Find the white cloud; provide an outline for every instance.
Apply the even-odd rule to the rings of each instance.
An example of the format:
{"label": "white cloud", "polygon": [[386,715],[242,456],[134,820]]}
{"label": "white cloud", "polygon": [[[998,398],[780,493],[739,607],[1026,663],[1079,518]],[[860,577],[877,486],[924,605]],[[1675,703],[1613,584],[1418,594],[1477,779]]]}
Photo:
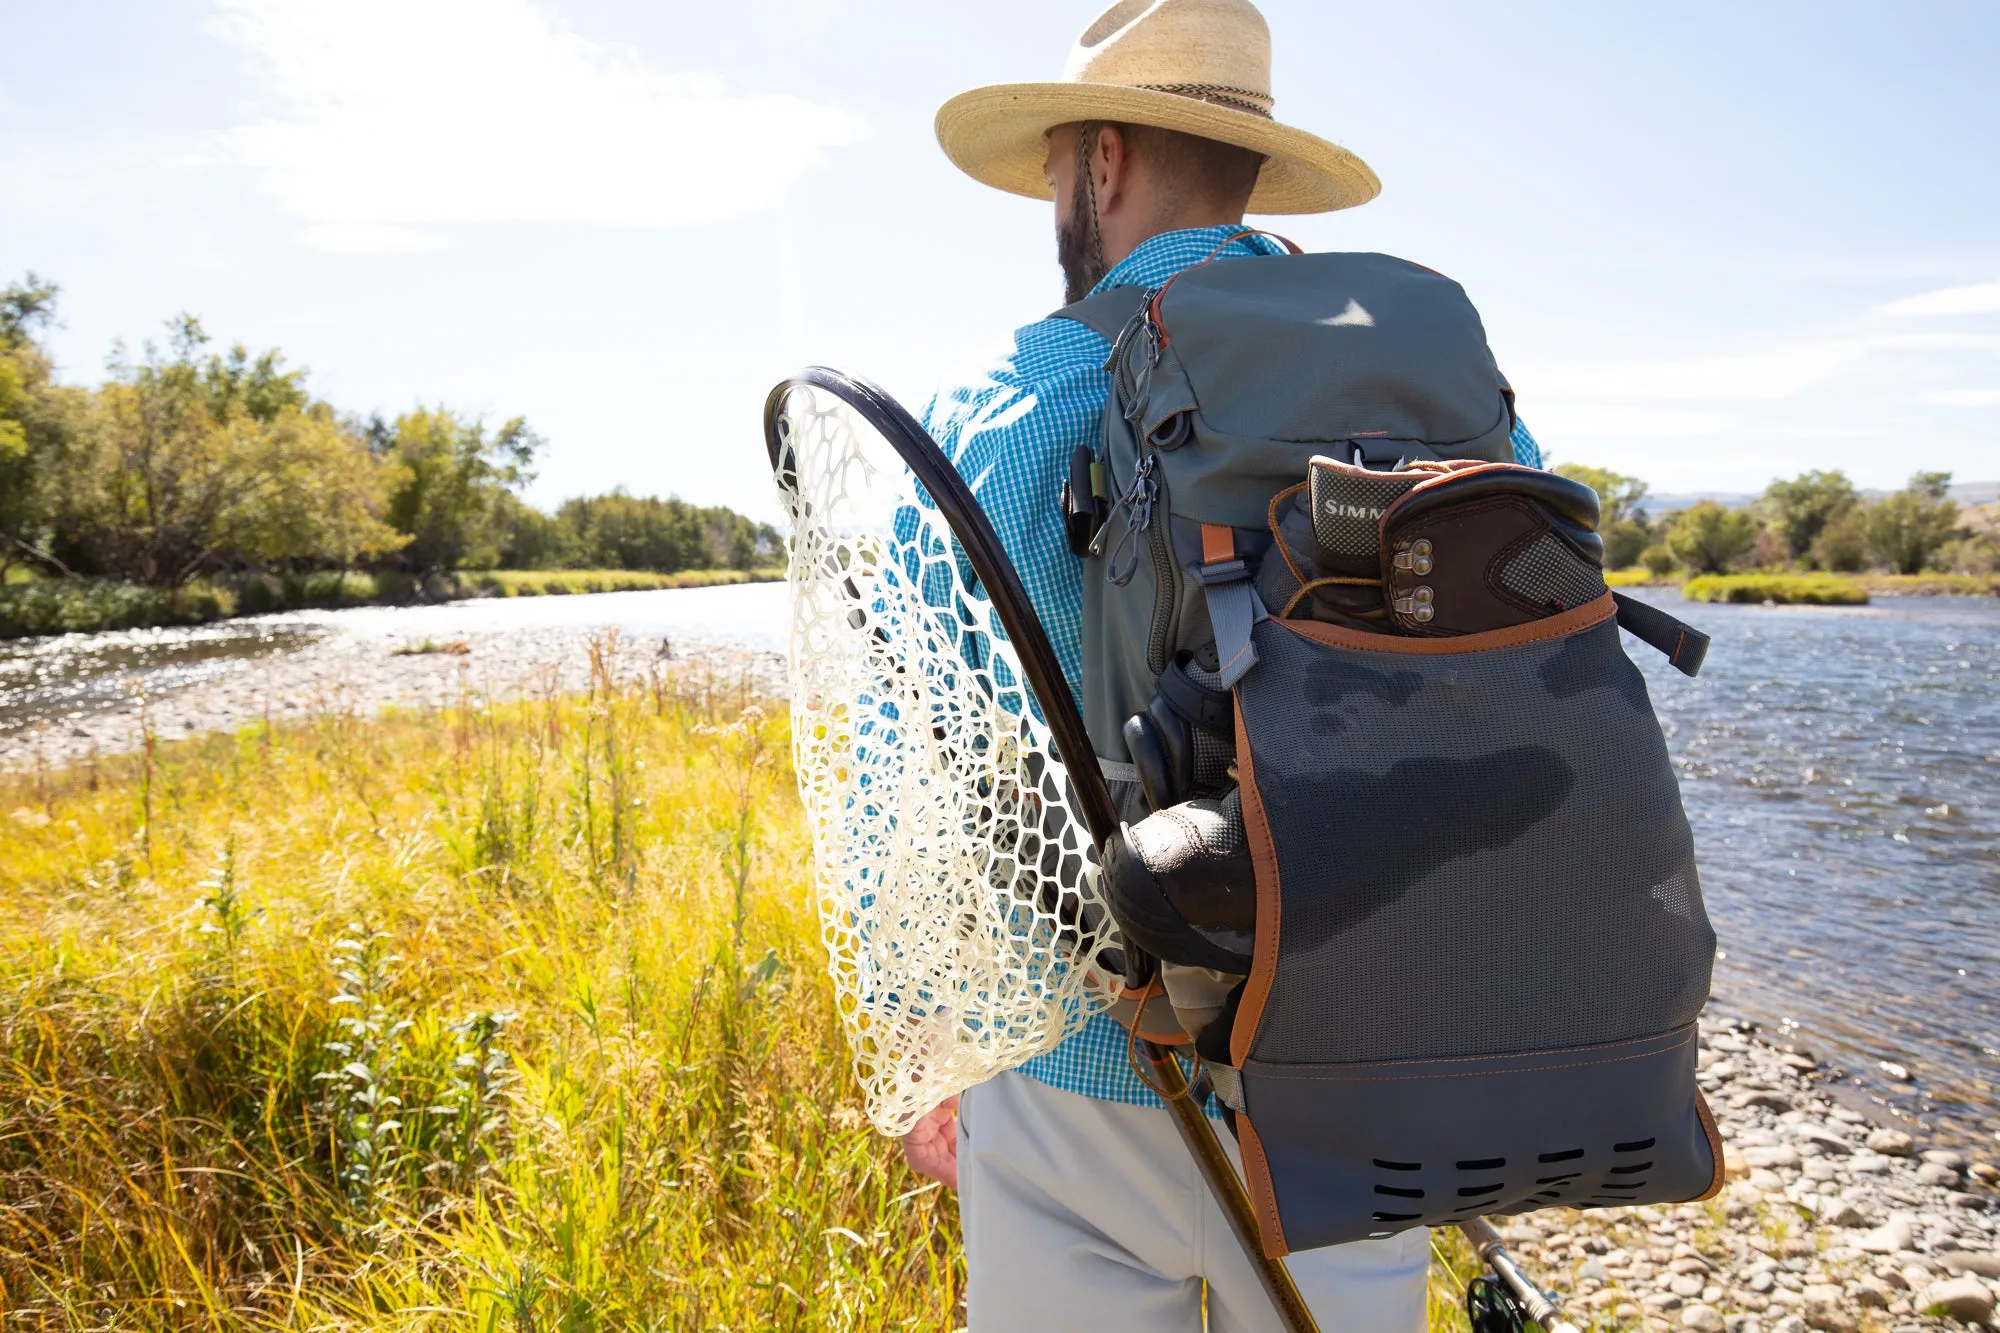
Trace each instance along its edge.
{"label": "white cloud", "polygon": [[278,113],[227,132],[218,144],[224,158],[262,170],[267,188],[286,211],[313,224],[302,235],[309,244],[336,249],[407,249],[433,242],[411,225],[529,220],[658,227],[719,221],[756,211],[774,201],[831,148],[854,142],[867,131],[858,114],[788,95],[730,93],[713,74],[661,72],[630,50],[590,41],[526,0],[216,0],[215,32],[244,52]]}
{"label": "white cloud", "polygon": [[347,253],[383,253],[440,249],[444,243],[437,235],[414,228],[375,222],[328,222],[305,227],[299,234],[300,239],[313,248],[327,251]]}
{"label": "white cloud", "polygon": [[1955,407],[1983,407],[2000,406],[2000,388],[1982,388],[1939,391],[1924,395],[1922,401],[1932,405]]}
{"label": "white cloud", "polygon": [[1896,300],[1882,307],[1883,313],[1895,316],[1930,316],[1993,313],[2000,313],[2000,281],[1940,289]]}

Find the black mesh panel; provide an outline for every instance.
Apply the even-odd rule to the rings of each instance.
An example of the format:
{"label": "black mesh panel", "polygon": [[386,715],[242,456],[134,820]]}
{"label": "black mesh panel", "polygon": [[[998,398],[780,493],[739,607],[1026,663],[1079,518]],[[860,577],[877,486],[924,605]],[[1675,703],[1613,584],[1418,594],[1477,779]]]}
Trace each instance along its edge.
{"label": "black mesh panel", "polygon": [[1549,610],[1562,610],[1581,606],[1603,595],[1605,588],[1601,570],[1552,533],[1546,532],[1506,562],[1497,575],[1501,585],[1533,606]]}
{"label": "black mesh panel", "polygon": [[1477,653],[1436,655],[1361,652],[1322,646],[1269,622],[1256,631],[1261,661],[1240,688],[1257,785],[1272,830],[1282,887],[1278,969],[1251,1054],[1260,1060],[1309,1064],[1498,1054],[1573,1046],[1662,1033],[1693,1021],[1706,997],[1713,947],[1674,774],[1641,680],[1608,622],[1561,640]]}

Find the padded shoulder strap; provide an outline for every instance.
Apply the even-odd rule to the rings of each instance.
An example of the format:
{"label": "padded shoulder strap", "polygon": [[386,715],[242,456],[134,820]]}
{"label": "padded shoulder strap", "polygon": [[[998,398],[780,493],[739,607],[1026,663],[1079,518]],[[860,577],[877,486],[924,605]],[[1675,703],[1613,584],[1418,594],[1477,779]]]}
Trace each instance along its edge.
{"label": "padded shoulder strap", "polygon": [[1691,678],[1701,670],[1711,638],[1668,613],[1637,599],[1613,592],[1617,622],[1620,627],[1667,656],[1669,663]]}
{"label": "padded shoulder strap", "polygon": [[1068,319],[1090,328],[1108,341],[1115,343],[1119,333],[1137,312],[1146,300],[1148,289],[1137,284],[1117,287],[1073,303],[1052,312],[1050,318]]}

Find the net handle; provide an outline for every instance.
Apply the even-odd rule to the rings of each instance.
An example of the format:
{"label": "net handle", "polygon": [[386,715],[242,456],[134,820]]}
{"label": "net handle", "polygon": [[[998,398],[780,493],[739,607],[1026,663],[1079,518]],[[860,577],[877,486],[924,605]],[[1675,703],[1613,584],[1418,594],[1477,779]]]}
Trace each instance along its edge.
{"label": "net handle", "polygon": [[1120,827],[1116,809],[1068,683],[1017,572],[979,503],[931,436],[901,405],[870,381],[814,365],[779,383],[768,396],[764,410],[764,433],[772,471],[781,485],[796,491],[796,468],[779,428],[785,398],[794,388],[811,387],[825,390],[857,412],[884,437],[932,499],[961,548],[1000,619],[1050,731],[1051,737],[1077,796],[1080,811],[1095,843],[1100,846]]}

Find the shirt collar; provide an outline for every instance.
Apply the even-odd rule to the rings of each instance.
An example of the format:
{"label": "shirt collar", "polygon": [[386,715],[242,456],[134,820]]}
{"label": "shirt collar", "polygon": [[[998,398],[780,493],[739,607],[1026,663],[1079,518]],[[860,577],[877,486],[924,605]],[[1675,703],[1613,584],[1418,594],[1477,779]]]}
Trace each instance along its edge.
{"label": "shirt collar", "polygon": [[1091,296],[1122,286],[1155,286],[1174,274],[1201,262],[1222,245],[1224,255],[1272,255],[1282,253],[1284,248],[1267,236],[1235,223],[1216,226],[1170,230],[1144,240],[1108,271],[1092,289]]}

